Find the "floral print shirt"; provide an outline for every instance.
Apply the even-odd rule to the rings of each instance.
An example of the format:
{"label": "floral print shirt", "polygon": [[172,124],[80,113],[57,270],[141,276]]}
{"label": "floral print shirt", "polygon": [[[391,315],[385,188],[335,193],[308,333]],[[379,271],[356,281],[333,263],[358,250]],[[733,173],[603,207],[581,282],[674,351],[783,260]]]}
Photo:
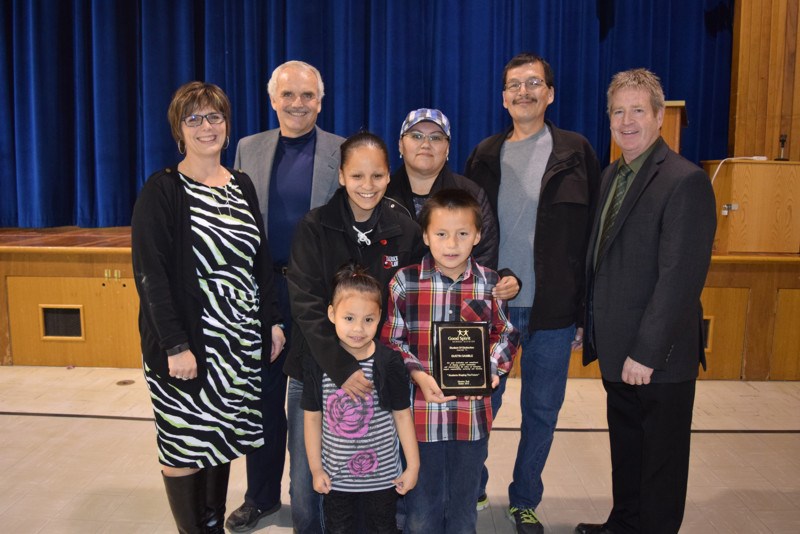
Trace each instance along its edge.
{"label": "floral print shirt", "polygon": [[[394,486],[393,482],[402,472],[399,451],[399,442],[391,411],[380,409],[377,388],[365,399],[354,401],[324,373],[322,381],[322,393],[323,406],[322,459],[323,467],[331,479],[332,489],[347,492],[362,492],[384,490]],[[359,363],[367,379],[373,381],[374,356]]]}

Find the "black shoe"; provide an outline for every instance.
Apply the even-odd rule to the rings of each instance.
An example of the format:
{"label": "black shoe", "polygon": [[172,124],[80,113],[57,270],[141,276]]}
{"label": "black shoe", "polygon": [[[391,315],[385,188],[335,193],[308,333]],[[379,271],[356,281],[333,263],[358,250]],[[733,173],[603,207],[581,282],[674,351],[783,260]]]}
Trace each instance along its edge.
{"label": "black shoe", "polygon": [[614,532],[607,528],[605,524],[580,523],[576,526],[575,530],[575,534],[612,534]]}
{"label": "black shoe", "polygon": [[277,512],[282,507],[279,501],[275,506],[264,510],[259,509],[253,505],[245,503],[234,511],[230,515],[225,523],[225,527],[234,532],[244,532],[253,529],[258,521],[262,518]]}

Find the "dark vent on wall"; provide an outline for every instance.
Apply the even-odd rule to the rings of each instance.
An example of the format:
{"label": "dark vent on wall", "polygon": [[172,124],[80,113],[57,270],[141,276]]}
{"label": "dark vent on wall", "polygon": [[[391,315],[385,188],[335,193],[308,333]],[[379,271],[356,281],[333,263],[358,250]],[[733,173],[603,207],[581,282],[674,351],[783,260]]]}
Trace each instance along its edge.
{"label": "dark vent on wall", "polygon": [[79,308],[68,308],[46,307],[42,309],[43,316],[44,332],[44,337],[75,337],[79,338],[83,337],[81,315],[82,310]]}

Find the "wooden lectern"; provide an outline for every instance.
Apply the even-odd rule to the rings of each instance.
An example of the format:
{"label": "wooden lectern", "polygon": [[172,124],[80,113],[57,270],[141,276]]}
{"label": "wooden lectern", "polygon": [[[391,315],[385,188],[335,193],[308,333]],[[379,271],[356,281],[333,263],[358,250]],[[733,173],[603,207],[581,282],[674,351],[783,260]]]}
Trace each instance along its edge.
{"label": "wooden lectern", "polygon": [[714,245],[714,254],[800,254],[800,217],[797,213],[797,206],[800,201],[800,163],[779,161],[759,161],[734,159],[725,161],[720,168],[720,161],[704,161],[703,166],[710,177],[716,175],[713,185],[716,198],[718,219]]}
{"label": "wooden lectern", "polygon": [[800,218],[797,213],[797,205],[800,198],[800,162],[734,159],[702,162],[709,176],[714,177],[713,186],[716,198],[717,224],[711,265],[702,296],[704,318],[708,325],[706,356],[709,363],[708,370],[700,373],[705,378],[764,380],[800,380],[800,279]]}
{"label": "wooden lectern", "polygon": [[[685,101],[665,101],[665,108],[664,119],[662,124],[661,135],[670,148],[680,154],[680,140],[681,128],[688,124],[685,108]],[[610,152],[610,163],[619,158],[621,154],[621,150],[614,141],[612,136]]]}

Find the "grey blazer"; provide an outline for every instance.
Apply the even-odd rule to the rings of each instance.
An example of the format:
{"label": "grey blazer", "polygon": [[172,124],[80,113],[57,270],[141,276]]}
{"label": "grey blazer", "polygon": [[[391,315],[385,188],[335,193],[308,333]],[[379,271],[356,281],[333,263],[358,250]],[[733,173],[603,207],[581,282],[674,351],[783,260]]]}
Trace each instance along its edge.
{"label": "grey blazer", "polygon": [[[699,363],[705,364],[700,296],[709,266],[716,225],[715,198],[708,176],[698,167],[675,153],[659,138],[653,151],[636,176],[625,197],[610,237],[603,249],[598,251],[596,266],[592,258],[598,236],[601,209],[596,210],[587,255],[587,310],[583,357],[584,365],[598,358],[603,379],[620,383],[623,364],[627,357],[654,369],[651,381],[665,383],[691,380],[697,377]],[[602,176],[599,206],[603,206],[618,166],[618,160],[605,169]]]}
{"label": "grey blazer", "polygon": [[[277,128],[242,138],[237,145],[234,167],[247,173],[251,178],[256,190],[265,227],[268,223],[268,195],[274,157],[281,129]],[[340,158],[339,146],[344,142],[344,138],[324,131],[315,125],[317,138],[314,159],[311,198],[309,210],[327,203],[339,186],[338,177]]]}

